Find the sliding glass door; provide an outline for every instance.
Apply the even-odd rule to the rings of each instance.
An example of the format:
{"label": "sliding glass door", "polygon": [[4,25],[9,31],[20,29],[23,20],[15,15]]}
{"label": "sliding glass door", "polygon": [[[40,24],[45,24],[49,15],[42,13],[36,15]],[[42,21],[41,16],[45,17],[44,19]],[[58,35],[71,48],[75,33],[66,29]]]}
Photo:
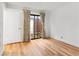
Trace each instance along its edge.
{"label": "sliding glass door", "polygon": [[32,39],[36,39],[41,38],[40,34],[41,30],[41,24],[40,19],[40,15],[30,14],[30,38]]}
{"label": "sliding glass door", "polygon": [[34,32],[34,16],[31,16],[30,14],[30,39],[33,39],[34,38],[34,34],[33,36]]}

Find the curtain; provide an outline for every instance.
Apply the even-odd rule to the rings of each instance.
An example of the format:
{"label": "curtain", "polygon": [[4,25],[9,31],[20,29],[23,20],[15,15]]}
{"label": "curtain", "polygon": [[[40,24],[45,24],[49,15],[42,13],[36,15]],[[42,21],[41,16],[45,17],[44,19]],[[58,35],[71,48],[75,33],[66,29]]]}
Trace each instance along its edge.
{"label": "curtain", "polygon": [[45,13],[44,12],[40,12],[40,18],[42,26],[41,35],[42,38],[45,38]]}
{"label": "curtain", "polygon": [[30,10],[24,9],[23,8],[24,18],[24,41],[30,41]]}

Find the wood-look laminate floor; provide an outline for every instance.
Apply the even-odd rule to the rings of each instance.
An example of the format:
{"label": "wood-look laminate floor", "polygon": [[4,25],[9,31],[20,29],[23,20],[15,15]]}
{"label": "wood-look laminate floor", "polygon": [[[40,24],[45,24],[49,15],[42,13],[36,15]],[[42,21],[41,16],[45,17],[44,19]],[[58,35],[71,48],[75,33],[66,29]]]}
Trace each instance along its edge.
{"label": "wood-look laminate floor", "polygon": [[63,42],[53,39],[35,39],[37,40],[33,40],[30,42],[22,42],[11,44],[6,45],[5,44],[4,51],[3,55],[6,56],[79,56],[79,48],[77,47],[72,46]]}

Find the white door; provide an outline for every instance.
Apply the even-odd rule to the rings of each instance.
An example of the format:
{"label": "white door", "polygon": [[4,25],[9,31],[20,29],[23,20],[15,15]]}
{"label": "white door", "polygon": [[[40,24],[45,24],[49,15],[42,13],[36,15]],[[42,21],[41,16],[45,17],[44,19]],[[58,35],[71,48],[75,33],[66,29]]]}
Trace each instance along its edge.
{"label": "white door", "polygon": [[15,42],[19,42],[23,41],[23,14],[22,10],[13,9],[9,9],[9,8],[5,10],[4,15],[5,19],[4,17],[4,39],[3,37],[4,44],[15,43]]}

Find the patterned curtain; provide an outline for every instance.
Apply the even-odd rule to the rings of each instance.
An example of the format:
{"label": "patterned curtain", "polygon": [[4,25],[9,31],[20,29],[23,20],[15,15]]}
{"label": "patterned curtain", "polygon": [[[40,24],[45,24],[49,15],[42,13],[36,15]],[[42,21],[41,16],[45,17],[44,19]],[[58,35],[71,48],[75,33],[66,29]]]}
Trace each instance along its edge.
{"label": "patterned curtain", "polygon": [[24,18],[24,41],[30,41],[30,10],[24,9],[23,8]]}
{"label": "patterned curtain", "polygon": [[40,12],[40,18],[42,26],[41,35],[42,38],[45,38],[45,13],[44,12]]}

